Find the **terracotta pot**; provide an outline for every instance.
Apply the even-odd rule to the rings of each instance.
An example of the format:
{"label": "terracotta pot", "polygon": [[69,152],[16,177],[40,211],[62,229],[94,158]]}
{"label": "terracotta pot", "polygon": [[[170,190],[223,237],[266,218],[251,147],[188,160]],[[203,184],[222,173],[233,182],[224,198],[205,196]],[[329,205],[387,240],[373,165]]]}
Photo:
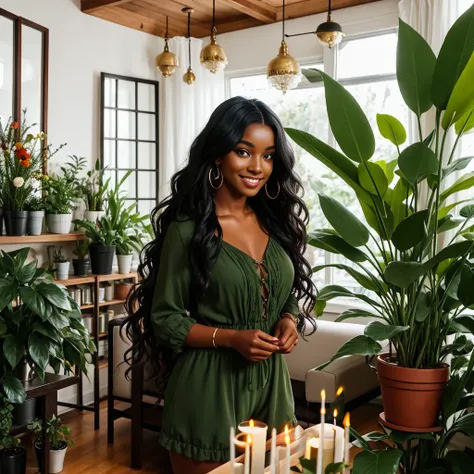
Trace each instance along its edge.
{"label": "terracotta pot", "polygon": [[113,286],[115,286],[115,298],[121,300],[125,300],[133,286],[131,283],[117,283]]}
{"label": "terracotta pot", "polygon": [[416,369],[400,367],[394,363],[386,362],[390,354],[382,354],[377,357],[377,370],[380,383],[386,420],[394,425],[401,427],[426,429],[424,428],[436,427],[441,406],[443,392],[446,387],[449,376],[449,366],[445,364],[438,368],[430,369]]}

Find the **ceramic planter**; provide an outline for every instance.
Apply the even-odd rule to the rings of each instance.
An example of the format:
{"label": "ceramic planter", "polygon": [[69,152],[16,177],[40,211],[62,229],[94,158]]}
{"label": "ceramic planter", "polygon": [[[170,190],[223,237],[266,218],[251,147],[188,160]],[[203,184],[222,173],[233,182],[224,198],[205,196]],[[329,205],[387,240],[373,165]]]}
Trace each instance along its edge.
{"label": "ceramic planter", "polygon": [[96,222],[99,218],[99,211],[94,211],[86,210],[84,213],[84,220],[92,222]]}
{"label": "ceramic planter", "polygon": [[9,211],[5,210],[4,215],[6,230],[7,235],[14,236],[22,236],[26,235],[28,211]]}
{"label": "ceramic planter", "polygon": [[111,274],[112,272],[113,259],[115,252],[115,246],[104,246],[95,244],[91,244],[89,248],[91,263],[92,273],[98,275]]}
{"label": "ceramic planter", "polygon": [[47,223],[48,229],[50,233],[61,234],[68,234],[71,228],[72,214],[47,214]]}
{"label": "ceramic planter", "polygon": [[55,262],[56,272],[56,279],[59,280],[67,280],[69,276],[69,270],[70,262],[68,261],[66,262]]}
{"label": "ceramic planter", "polygon": [[445,364],[433,369],[416,369],[401,367],[394,363],[388,361],[390,354],[382,354],[377,357],[377,370],[381,388],[385,417],[385,421],[400,428],[408,428],[408,432],[418,429],[423,430],[437,426],[438,417],[441,407],[443,393],[447,385],[449,374],[449,366]]}
{"label": "ceramic planter", "polygon": [[115,283],[114,288],[115,286],[115,298],[119,300],[126,300],[127,297],[129,293],[133,286],[133,284],[129,283]]}
{"label": "ceramic planter", "polygon": [[[66,455],[67,449],[67,444],[62,440],[59,444],[59,449],[50,449],[49,454],[49,474],[56,474],[62,472],[64,465],[64,460]],[[43,453],[41,440],[36,440],[34,444],[37,461],[39,466],[41,466],[41,464]]]}
{"label": "ceramic planter", "polygon": [[28,211],[27,228],[27,235],[41,235],[43,228],[43,222],[45,213],[42,209],[41,211]]}
{"label": "ceramic planter", "polygon": [[85,260],[73,259],[72,264],[73,262],[74,275],[80,277],[87,277],[89,272],[90,264],[89,260]]}
{"label": "ceramic planter", "polygon": [[23,403],[13,405],[14,408],[12,413],[13,417],[13,426],[23,426],[28,424],[32,422],[36,417],[36,398],[26,399]]}
{"label": "ceramic planter", "polygon": [[26,470],[26,452],[25,448],[21,447],[11,447],[3,450],[2,454],[1,471],[2,474],[25,474]]}
{"label": "ceramic planter", "polygon": [[118,268],[118,272],[121,274],[126,274],[130,273],[131,266],[133,257],[133,255],[117,255]]}

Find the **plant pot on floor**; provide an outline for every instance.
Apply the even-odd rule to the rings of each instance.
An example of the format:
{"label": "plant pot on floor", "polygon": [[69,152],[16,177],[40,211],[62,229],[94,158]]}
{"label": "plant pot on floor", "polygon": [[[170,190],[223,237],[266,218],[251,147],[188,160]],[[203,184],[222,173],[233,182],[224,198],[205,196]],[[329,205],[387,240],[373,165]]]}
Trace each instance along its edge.
{"label": "plant pot on floor", "polygon": [[42,209],[41,211],[28,211],[27,228],[27,235],[41,235],[43,228],[43,222],[45,213]]}
{"label": "plant pot on floor", "polygon": [[21,447],[13,447],[4,449],[2,453],[1,466],[1,474],[25,474],[26,470],[26,452],[25,448]]}
{"label": "plant pot on floor", "polygon": [[13,404],[13,413],[12,411],[13,419],[13,426],[24,426],[32,422],[36,417],[36,398],[31,398],[26,400],[20,404]]}
{"label": "plant pot on floor", "polygon": [[69,270],[70,262],[68,261],[66,262],[55,262],[56,272],[56,279],[59,280],[67,280],[69,277]]}
{"label": "plant pot on floor", "polygon": [[72,214],[47,214],[47,224],[49,233],[62,234],[67,234],[70,232],[72,219]]}
{"label": "plant pot on floor", "polygon": [[126,274],[130,273],[131,266],[133,257],[133,255],[117,255],[118,268],[118,272],[121,274]]}
{"label": "plant pot on floor", "polygon": [[26,235],[28,211],[9,211],[5,210],[4,215],[6,231],[7,235],[14,236],[22,236]]}
{"label": "plant pot on floor", "polygon": [[83,277],[87,277],[89,272],[90,264],[89,260],[87,260],[73,259],[72,263],[73,263],[74,276]]}
{"label": "plant pot on floor", "polygon": [[430,369],[416,369],[401,367],[389,361],[389,354],[382,354],[377,357],[377,370],[381,388],[385,416],[385,420],[393,425],[410,430],[433,428],[437,425],[438,417],[441,407],[443,393],[447,385],[449,374],[449,366],[445,364],[438,368]]}
{"label": "plant pot on floor", "polygon": [[91,265],[92,273],[99,275],[110,274],[112,273],[113,259],[115,252],[115,246],[104,246],[95,244],[91,244],[89,248]]}
{"label": "plant pot on floor", "polygon": [[[50,449],[49,454],[49,473],[54,474],[62,472],[64,465],[64,461],[68,447],[66,442],[60,440],[59,445],[59,449]],[[35,451],[37,462],[40,467],[42,463],[43,452],[41,440],[36,440],[34,444]]]}

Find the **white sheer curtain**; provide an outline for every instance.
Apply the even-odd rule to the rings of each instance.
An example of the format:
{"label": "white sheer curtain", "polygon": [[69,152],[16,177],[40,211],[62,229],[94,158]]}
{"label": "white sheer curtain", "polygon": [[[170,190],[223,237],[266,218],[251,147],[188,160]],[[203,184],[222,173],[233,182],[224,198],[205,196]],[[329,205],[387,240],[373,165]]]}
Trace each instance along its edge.
{"label": "white sheer curtain", "polygon": [[169,42],[170,51],[177,55],[180,63],[179,67],[171,77],[161,79],[160,104],[161,135],[160,152],[160,169],[159,198],[162,199],[170,193],[169,182],[174,173],[178,171],[186,161],[189,148],[193,140],[207,122],[212,112],[225,98],[224,72],[213,74],[203,68],[200,64],[199,57],[204,42],[200,39],[191,38],[191,62],[193,71],[196,76],[196,81],[191,85],[184,83],[183,76],[188,66],[188,39],[183,37],[174,37]]}

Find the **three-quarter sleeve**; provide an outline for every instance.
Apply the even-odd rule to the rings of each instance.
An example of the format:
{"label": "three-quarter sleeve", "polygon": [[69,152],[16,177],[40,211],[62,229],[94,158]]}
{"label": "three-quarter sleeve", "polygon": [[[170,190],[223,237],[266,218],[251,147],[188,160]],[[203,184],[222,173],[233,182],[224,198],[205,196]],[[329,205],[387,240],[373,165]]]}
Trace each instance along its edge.
{"label": "three-quarter sleeve", "polygon": [[289,313],[295,316],[298,316],[299,312],[298,302],[296,298],[293,294],[290,294],[290,295],[287,300],[283,307],[282,311],[282,315],[284,313]]}
{"label": "three-quarter sleeve", "polygon": [[184,244],[179,228],[179,223],[173,222],[168,227],[162,250],[160,265],[154,292],[151,317],[156,337],[161,344],[170,348],[176,353],[182,352],[190,328],[195,324],[196,320],[188,316],[190,283],[190,270],[188,260],[188,247]]}

